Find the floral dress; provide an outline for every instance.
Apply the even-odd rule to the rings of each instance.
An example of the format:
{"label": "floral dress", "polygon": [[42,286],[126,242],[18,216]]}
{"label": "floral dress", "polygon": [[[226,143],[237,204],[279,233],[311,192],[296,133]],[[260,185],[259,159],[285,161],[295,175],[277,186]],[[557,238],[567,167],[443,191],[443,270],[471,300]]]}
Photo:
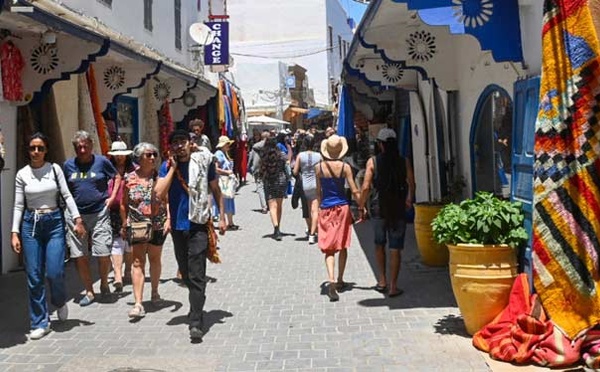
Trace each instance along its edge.
{"label": "floral dress", "polygon": [[153,212],[151,205],[153,187],[156,180],[156,175],[151,178],[148,183],[144,182],[135,171],[125,175],[125,182],[128,189],[128,197],[129,197],[127,218],[129,222],[152,221],[154,231],[162,231],[167,217],[167,212],[165,202],[158,203],[158,208]]}

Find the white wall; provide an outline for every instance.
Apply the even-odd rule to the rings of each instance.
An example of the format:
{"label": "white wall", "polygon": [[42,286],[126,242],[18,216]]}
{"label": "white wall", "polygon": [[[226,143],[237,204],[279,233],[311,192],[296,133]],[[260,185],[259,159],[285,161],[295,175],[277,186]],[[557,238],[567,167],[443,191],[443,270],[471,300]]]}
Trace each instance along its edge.
{"label": "white wall", "polygon": [[528,75],[535,76],[541,74],[541,37],[543,18],[543,7],[539,2],[523,1],[520,7],[520,19],[521,35],[524,59],[525,63],[528,67]]}
{"label": "white wall", "polygon": [[[177,50],[175,44],[174,0],[153,0],[152,18],[153,30],[149,31],[144,28],[143,5],[143,0],[113,0],[111,8],[98,0],[61,0],[60,2],[72,9],[83,12],[86,16],[95,17],[101,22],[124,35],[134,38],[138,42],[149,45],[174,60],[189,67],[193,67],[188,47],[194,43],[189,36],[188,31],[189,25],[198,21],[200,16],[197,10],[197,1],[181,0],[181,20],[182,28],[181,32],[182,50]],[[202,8],[205,14],[207,6],[203,0]]]}
{"label": "white wall", "polygon": [[2,208],[0,208],[1,218],[2,239],[0,246],[2,257],[2,266],[0,269],[0,273],[5,273],[9,270],[18,266],[18,256],[12,252],[11,243],[12,214],[14,202],[14,182],[16,174],[16,157],[17,153],[16,148],[17,139],[16,132],[17,107],[9,105],[5,102],[0,102],[0,121],[5,139],[6,156],[5,159],[6,162],[4,170],[0,173],[1,191],[0,197]]}
{"label": "white wall", "polygon": [[[327,0],[327,5],[326,12],[327,26],[331,26],[333,30],[333,49],[327,53],[328,59],[328,79],[332,79],[336,82],[340,81],[341,74],[343,66],[343,61],[346,55],[353,37],[353,34],[351,29],[347,22],[348,16],[338,0]],[[347,43],[346,53],[344,53],[344,48],[342,48],[342,58],[340,58],[338,36],[341,36],[343,42]],[[326,26],[326,37],[328,37],[328,32]]]}
{"label": "white wall", "polygon": [[[327,48],[327,26],[329,22],[334,28],[335,44],[339,33],[349,42],[353,36],[346,22],[346,16],[338,0],[279,1],[265,0],[229,0],[228,5],[228,12],[230,16],[231,42],[231,51],[235,60],[235,65],[232,69],[236,75],[238,84],[244,92],[247,106],[250,106],[252,94],[259,89],[275,90],[271,81],[277,81],[278,70],[260,65],[275,66],[278,60],[289,65],[298,64],[306,69],[310,88],[314,89],[316,103],[323,106],[330,105],[329,84],[329,76],[333,75],[339,79],[341,62],[330,71]],[[249,71],[250,76],[246,76]]]}

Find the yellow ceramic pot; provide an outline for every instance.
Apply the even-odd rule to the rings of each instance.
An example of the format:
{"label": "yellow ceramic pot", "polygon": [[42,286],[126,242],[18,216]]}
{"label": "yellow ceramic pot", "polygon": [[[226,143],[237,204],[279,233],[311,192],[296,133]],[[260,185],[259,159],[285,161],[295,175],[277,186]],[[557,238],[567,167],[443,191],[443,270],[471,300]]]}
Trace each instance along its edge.
{"label": "yellow ceramic pot", "polygon": [[437,243],[433,238],[431,223],[438,213],[443,207],[442,205],[415,204],[415,217],[414,224],[417,246],[421,256],[423,263],[429,266],[447,266],[449,258],[448,248],[443,244]]}
{"label": "yellow ceramic pot", "polygon": [[453,292],[464,320],[467,332],[472,335],[493,320],[508,304],[510,291],[518,272],[516,251],[507,245],[492,245],[461,244],[457,245],[448,245],[450,254],[449,265],[450,276]]}

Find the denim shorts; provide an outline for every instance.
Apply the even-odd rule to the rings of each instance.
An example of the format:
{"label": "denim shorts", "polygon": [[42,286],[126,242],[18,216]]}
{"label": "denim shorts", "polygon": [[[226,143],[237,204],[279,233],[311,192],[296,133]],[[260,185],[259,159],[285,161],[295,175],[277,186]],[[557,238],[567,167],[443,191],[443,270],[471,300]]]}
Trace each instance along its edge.
{"label": "denim shorts", "polygon": [[399,220],[394,228],[385,228],[385,220],[378,218],[372,218],[372,225],[374,230],[374,234],[375,244],[378,245],[385,246],[389,238],[389,249],[404,249],[404,242],[406,227],[406,222],[403,220]]}

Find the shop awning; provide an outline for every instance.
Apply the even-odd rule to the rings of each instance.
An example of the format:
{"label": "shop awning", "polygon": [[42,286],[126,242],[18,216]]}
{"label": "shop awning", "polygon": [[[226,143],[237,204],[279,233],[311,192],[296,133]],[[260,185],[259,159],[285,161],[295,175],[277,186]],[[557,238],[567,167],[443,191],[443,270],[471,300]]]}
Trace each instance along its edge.
{"label": "shop awning", "polygon": [[489,75],[497,69],[512,69],[519,75],[523,69],[519,63],[523,61],[518,0],[381,0],[371,2],[363,19],[356,32],[344,65],[345,74],[357,78],[372,87],[395,87],[402,85],[408,71],[418,72],[422,78],[434,78],[441,89],[457,91],[459,78],[473,75],[474,71]]}
{"label": "shop awning", "polygon": [[33,7],[34,11],[30,13],[22,13],[23,15],[63,30],[65,24],[71,25],[64,30],[71,33],[76,32],[75,36],[86,38],[102,38],[110,40],[111,48],[117,49],[119,53],[135,58],[148,59],[161,64],[161,71],[185,81],[188,85],[209,90],[215,95],[218,90],[200,75],[184,66],[180,65],[158,52],[131,38],[116,32],[96,19],[84,16],[52,0],[37,0],[33,2],[18,0],[17,5]]}

